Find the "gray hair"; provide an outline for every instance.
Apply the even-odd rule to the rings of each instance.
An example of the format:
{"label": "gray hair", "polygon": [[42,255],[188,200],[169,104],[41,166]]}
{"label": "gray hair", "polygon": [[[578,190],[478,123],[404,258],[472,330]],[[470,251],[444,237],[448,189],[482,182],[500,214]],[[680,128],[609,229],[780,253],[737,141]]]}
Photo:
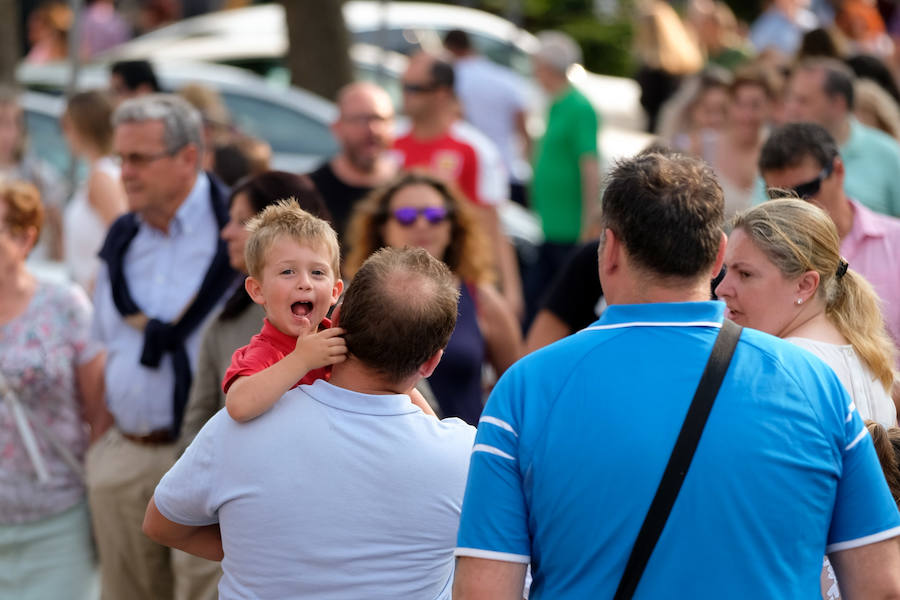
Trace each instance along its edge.
{"label": "gray hair", "polygon": [[582,58],[581,49],[572,37],[560,31],[544,31],[537,35],[539,46],[533,56],[549,67],[564,75],[572,64],[581,62]]}
{"label": "gray hair", "polygon": [[163,140],[167,152],[173,154],[189,144],[195,145],[201,155],[204,149],[203,122],[199,111],[181,97],[171,94],[151,94],[124,101],[113,113],[112,120],[114,127],[127,123],[140,123],[150,121],[161,121],[164,127]]}

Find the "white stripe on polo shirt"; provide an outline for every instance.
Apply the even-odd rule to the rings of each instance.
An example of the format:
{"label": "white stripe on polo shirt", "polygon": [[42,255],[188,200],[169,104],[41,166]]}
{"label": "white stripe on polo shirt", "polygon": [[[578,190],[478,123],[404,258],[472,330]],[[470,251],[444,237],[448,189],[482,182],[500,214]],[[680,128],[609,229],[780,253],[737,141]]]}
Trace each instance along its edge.
{"label": "white stripe on polo shirt", "polygon": [[519,437],[517,433],[510,424],[502,420],[495,417],[487,416],[483,416],[479,419],[479,423],[484,423],[494,425],[512,433],[517,437]]}
{"label": "white stripe on polo shirt", "polygon": [[851,450],[855,446],[868,435],[868,431],[865,426],[862,429],[850,444],[847,445],[844,450],[847,451]]}
{"label": "white stripe on polo shirt", "polygon": [[836,543],[826,546],[826,553],[841,551],[875,543],[896,537],[900,534],[900,527],[895,527],[890,529],[870,535],[855,539]]}
{"label": "white stripe on polo shirt", "polygon": [[480,558],[508,562],[526,564],[530,563],[530,556],[519,554],[484,550],[475,548],[457,547],[454,552],[454,556],[462,556]]}
{"label": "white stripe on polo shirt", "polygon": [[603,325],[598,325],[585,328],[580,332],[615,329],[633,327],[708,327],[721,328],[722,323],[713,321],[696,321],[694,322],[634,322],[618,323]]}
{"label": "white stripe on polo shirt", "polygon": [[483,452],[496,455],[514,461],[515,459],[513,456],[503,451],[496,447],[485,444],[475,444],[472,449],[472,453],[479,452]]}

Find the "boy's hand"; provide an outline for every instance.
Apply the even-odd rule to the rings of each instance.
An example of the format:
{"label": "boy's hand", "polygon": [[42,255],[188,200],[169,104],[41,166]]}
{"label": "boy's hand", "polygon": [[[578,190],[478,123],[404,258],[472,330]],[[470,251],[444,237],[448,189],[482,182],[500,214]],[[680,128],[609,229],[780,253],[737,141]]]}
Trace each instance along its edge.
{"label": "boy's hand", "polygon": [[332,327],[319,332],[298,338],[294,352],[297,356],[301,358],[308,371],[342,362],[346,359],[347,350],[345,341],[343,337],[344,329],[337,327]]}

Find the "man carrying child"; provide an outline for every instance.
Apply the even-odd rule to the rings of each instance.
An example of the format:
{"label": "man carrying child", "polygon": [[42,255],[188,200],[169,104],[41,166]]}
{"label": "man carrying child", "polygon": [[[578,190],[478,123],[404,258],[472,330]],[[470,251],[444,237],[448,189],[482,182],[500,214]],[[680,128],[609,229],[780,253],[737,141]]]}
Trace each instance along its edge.
{"label": "man carrying child", "polygon": [[[252,296],[266,307],[268,324],[297,339],[293,349],[261,369],[240,376],[233,384],[267,373],[272,384],[268,393],[294,385],[306,370],[334,362],[330,378],[301,386],[280,397],[249,396],[245,417],[261,416],[241,425],[221,411],[206,425],[184,455],[160,483],[146,513],[144,532],[159,542],[224,562],[219,597],[367,597],[375,588],[386,597],[449,598],[453,569],[452,554],[474,430],[457,419],[439,421],[411,403],[407,391],[435,368],[455,325],[458,290],[447,267],[422,250],[381,250],[362,266],[347,292],[340,315],[346,347],[314,331],[340,290],[325,248],[283,232],[263,243],[262,280],[247,283]],[[315,280],[317,270],[326,271],[325,280],[300,294],[301,285],[275,285],[299,269],[301,279]],[[264,235],[266,227],[258,222],[247,248]],[[285,376],[277,381],[270,371],[284,364]]]}

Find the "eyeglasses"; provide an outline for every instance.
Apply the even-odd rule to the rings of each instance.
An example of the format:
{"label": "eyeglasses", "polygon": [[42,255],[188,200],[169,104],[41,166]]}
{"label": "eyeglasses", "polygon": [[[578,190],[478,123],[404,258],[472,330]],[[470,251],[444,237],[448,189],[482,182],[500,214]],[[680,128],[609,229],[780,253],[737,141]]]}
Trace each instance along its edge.
{"label": "eyeglasses", "polygon": [[423,208],[405,207],[396,208],[391,212],[391,216],[401,225],[407,227],[413,225],[417,220],[419,215],[423,215],[429,224],[435,225],[440,223],[447,219],[449,215],[449,210],[443,206],[436,207],[427,207]]}
{"label": "eyeglasses", "polygon": [[798,185],[791,188],[793,192],[797,194],[797,196],[805,200],[807,200],[815,196],[820,190],[822,182],[830,176],[833,171],[834,165],[833,159],[827,166],[822,169],[815,179]]}
{"label": "eyeglasses", "polygon": [[402,88],[405,93],[409,93],[413,94],[420,93],[425,93],[433,91],[437,89],[438,85],[434,83],[424,84],[403,83]]}
{"label": "eyeglasses", "polygon": [[365,126],[369,126],[370,124],[383,125],[390,122],[393,119],[389,116],[386,116],[374,114],[361,114],[357,115],[345,115],[340,118],[343,121],[352,125]]}
{"label": "eyeglasses", "polygon": [[173,156],[181,149],[179,148],[172,152],[168,151],[152,154],[136,153],[118,154],[114,155],[114,160],[120,165],[130,164],[139,168],[144,167],[160,159]]}

